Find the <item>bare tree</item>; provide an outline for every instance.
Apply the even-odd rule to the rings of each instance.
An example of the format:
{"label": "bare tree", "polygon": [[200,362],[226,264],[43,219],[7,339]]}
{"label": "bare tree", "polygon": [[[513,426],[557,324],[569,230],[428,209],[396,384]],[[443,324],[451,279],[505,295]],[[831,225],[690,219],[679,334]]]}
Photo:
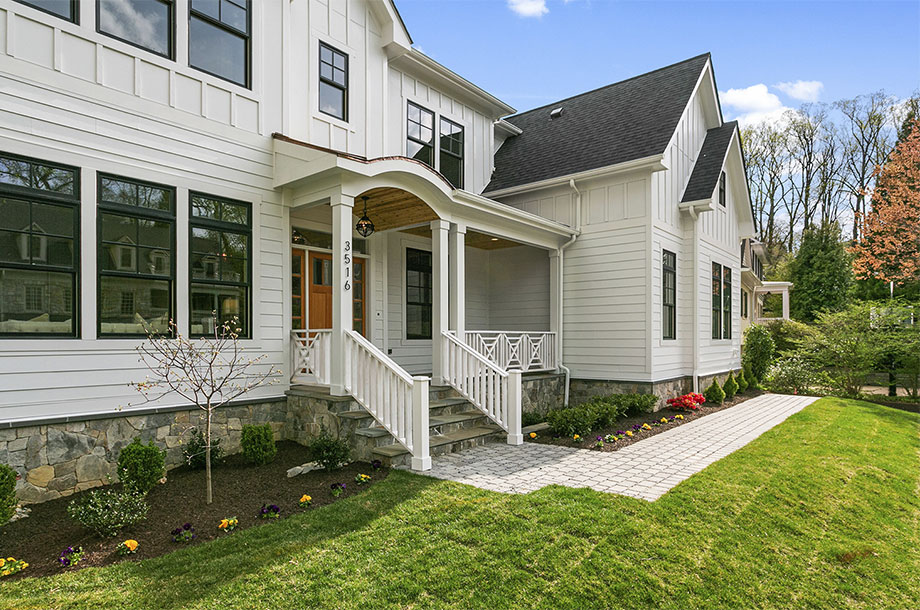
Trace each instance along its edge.
{"label": "bare tree", "polygon": [[781,233],[777,224],[779,210],[789,188],[787,167],[787,158],[784,129],[780,125],[765,122],[745,129],[742,133],[742,143],[744,147],[748,174],[757,224],[761,239],[771,248],[775,247],[780,240]]}
{"label": "bare tree", "polygon": [[859,218],[866,212],[866,199],[872,188],[875,168],[886,159],[892,148],[894,139],[891,127],[893,99],[882,91],[877,91],[850,99],[838,101],[835,105],[845,118],[842,126],[843,148],[843,163],[842,184],[850,199],[850,208],[854,217],[852,235],[854,242],[860,239]]}
{"label": "bare tree", "polygon": [[276,382],[279,371],[270,365],[266,368],[262,363],[266,356],[247,358],[239,338],[238,322],[235,318],[216,325],[213,335],[193,340],[182,336],[171,320],[167,336],[148,329],[146,341],[137,347],[140,361],[150,373],[144,381],[130,384],[150,402],[175,394],[194,404],[205,413],[206,422],[204,428],[206,475],[206,504],[212,504],[212,487],[211,464],[212,435],[211,426],[214,411],[260,386]]}

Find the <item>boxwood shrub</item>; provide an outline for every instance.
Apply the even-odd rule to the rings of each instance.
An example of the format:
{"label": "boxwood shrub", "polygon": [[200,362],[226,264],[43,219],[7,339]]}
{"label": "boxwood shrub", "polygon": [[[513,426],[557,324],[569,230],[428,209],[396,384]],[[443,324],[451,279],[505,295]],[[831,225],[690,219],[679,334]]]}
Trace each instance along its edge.
{"label": "boxwood shrub", "polygon": [[241,440],[241,447],[243,456],[246,461],[252,464],[261,465],[267,464],[274,460],[277,450],[274,439],[274,435],[269,423],[262,425],[244,425],[242,429]]}
{"label": "boxwood shrub", "polygon": [[626,415],[652,411],[659,400],[657,396],[649,394],[616,394],[605,397],[599,397],[583,404],[561,409],[556,409],[549,412],[546,417],[547,422],[555,433],[564,436],[572,436],[576,434],[583,436],[589,434],[592,430],[606,428],[613,425],[617,420]]}
{"label": "boxwood shrub", "polygon": [[145,494],[149,492],[165,474],[165,451],[159,449],[152,440],[146,445],[142,444],[140,438],[136,438],[121,450],[118,459],[118,475],[127,490]]}
{"label": "boxwood shrub", "polygon": [[101,537],[115,536],[122,529],[145,519],[149,507],[142,494],[126,491],[118,491],[105,489],[91,491],[70,503],[67,509],[69,516]]}
{"label": "boxwood shrub", "polygon": [[17,472],[6,464],[0,464],[0,525],[7,523],[14,514],[17,503],[15,491]]}

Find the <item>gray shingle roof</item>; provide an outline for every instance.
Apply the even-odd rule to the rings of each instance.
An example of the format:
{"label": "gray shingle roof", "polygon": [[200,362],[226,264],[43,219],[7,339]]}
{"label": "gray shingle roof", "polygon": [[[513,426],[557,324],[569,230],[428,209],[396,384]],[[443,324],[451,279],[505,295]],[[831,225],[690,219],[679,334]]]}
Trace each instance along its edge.
{"label": "gray shingle roof", "polygon": [[[508,121],[523,130],[523,134],[507,139],[495,155],[495,172],[484,192],[490,192],[608,166],[663,153],[687,104],[702,71],[710,57],[708,53],[663,68],[510,117]],[[563,116],[552,120],[549,113],[556,108],[564,108]]]}
{"label": "gray shingle roof", "polygon": [[695,201],[711,197],[717,185],[729,144],[733,134],[738,127],[737,121],[731,121],[719,127],[708,130],[702,147],[681,200],[683,202]]}

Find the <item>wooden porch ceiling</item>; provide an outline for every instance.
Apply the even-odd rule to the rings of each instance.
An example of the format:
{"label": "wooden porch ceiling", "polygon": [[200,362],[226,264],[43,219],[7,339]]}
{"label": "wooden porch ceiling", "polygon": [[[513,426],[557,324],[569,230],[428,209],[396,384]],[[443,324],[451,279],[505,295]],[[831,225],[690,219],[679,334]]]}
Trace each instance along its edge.
{"label": "wooden porch ceiling", "polygon": [[[365,192],[361,196],[367,196],[367,214],[375,226],[375,231],[383,231],[405,227],[437,219],[437,214],[422,200],[416,196],[404,190],[393,188],[376,188]],[[364,203],[360,196],[355,199],[353,213],[357,219],[364,214]]]}
{"label": "wooden porch ceiling", "polygon": [[[420,198],[404,190],[394,188],[384,187],[369,190],[361,195],[368,197],[367,214],[375,226],[375,231],[382,231],[405,228],[400,232],[425,237],[431,237],[431,229],[426,224],[438,218],[437,214]],[[517,242],[472,231],[468,231],[465,244],[479,249],[492,250],[519,246]],[[359,219],[364,212],[364,203],[360,196],[355,201],[353,215]],[[425,226],[411,226],[426,223]]]}

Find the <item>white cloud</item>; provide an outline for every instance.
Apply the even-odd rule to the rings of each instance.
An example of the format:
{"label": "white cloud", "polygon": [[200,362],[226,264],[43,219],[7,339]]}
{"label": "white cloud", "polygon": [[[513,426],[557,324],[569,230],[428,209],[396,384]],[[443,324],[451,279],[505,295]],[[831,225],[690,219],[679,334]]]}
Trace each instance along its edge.
{"label": "white cloud", "polygon": [[784,82],[776,84],[776,88],[795,100],[805,102],[816,102],[818,99],[825,85],[820,81],[808,81],[798,80],[794,82]]}
{"label": "white cloud", "polygon": [[517,14],[522,17],[540,17],[549,12],[546,4],[546,0],[508,0],[508,7]]}
{"label": "white cloud", "polygon": [[741,89],[731,89],[719,93],[721,102],[732,109],[731,116],[745,126],[766,121],[778,121],[789,108],[784,105],[776,94],[772,93],[765,84],[760,83]]}

